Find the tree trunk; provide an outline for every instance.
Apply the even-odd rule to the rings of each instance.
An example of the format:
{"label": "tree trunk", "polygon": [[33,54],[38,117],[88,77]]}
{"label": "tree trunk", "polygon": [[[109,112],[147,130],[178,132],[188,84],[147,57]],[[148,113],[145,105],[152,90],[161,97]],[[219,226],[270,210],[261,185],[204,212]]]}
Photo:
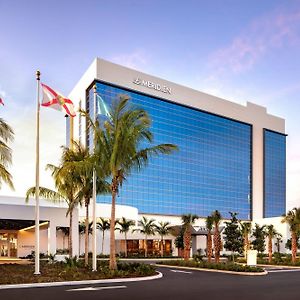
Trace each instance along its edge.
{"label": "tree trunk", "polygon": [[104,254],[104,242],[105,234],[105,230],[102,230],[102,248],[101,253]]}
{"label": "tree trunk", "polygon": [[161,257],[165,256],[164,255],[164,247],[163,243],[164,239],[163,241],[163,236],[161,236]]}
{"label": "tree trunk", "polygon": [[184,242],[184,260],[187,261],[189,260],[190,256],[190,242],[191,238],[190,229],[186,229],[184,233],[184,238],[183,236]]}
{"label": "tree trunk", "polygon": [[86,211],[85,228],[85,254],[84,259],[86,267],[88,264],[88,260],[89,244],[89,204],[86,200],[85,203],[86,207]]}
{"label": "tree trunk", "polygon": [[126,232],[124,233],[125,237],[125,256],[127,259],[127,233]]}
{"label": "tree trunk", "polygon": [[247,261],[247,251],[249,248],[249,243],[248,232],[244,237],[244,256]]}
{"label": "tree trunk", "polygon": [[273,262],[272,261],[272,251],[273,253],[272,244],[272,238],[270,235],[268,238],[268,249],[269,263]]}
{"label": "tree trunk", "polygon": [[212,253],[212,238],[211,233],[209,230],[207,237],[207,254],[208,262],[211,263]]}
{"label": "tree trunk", "polygon": [[145,241],[144,239],[145,247],[145,257],[147,258],[148,251],[146,250],[148,250],[147,247],[147,235],[145,235]]}
{"label": "tree trunk", "polygon": [[221,241],[221,237],[220,234],[219,229],[216,225],[215,227],[214,236],[214,241],[215,257],[215,262],[218,263],[219,263],[220,259]]}
{"label": "tree trunk", "polygon": [[295,263],[296,263],[297,246],[297,236],[295,231],[294,230],[291,234],[292,250],[292,262]]}
{"label": "tree trunk", "polygon": [[115,270],[117,269],[116,256],[115,251],[116,253],[115,244],[115,206],[117,191],[118,187],[116,178],[113,178],[111,189],[112,191],[112,204],[111,209],[110,228],[110,260],[109,267],[110,265],[110,270]]}
{"label": "tree trunk", "polygon": [[73,257],[73,253],[72,240],[72,231],[73,215],[73,211],[71,208],[69,215],[69,257]]}

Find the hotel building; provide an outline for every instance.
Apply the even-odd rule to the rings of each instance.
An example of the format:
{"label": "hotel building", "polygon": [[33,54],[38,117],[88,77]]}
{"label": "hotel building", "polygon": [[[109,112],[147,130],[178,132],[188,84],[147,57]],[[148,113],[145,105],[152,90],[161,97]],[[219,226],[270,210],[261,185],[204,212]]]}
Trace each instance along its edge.
{"label": "hotel building", "polygon": [[[199,248],[205,249],[205,217],[215,210],[219,210],[224,218],[229,218],[229,212],[237,212],[239,219],[261,224],[274,224],[277,230],[281,232],[285,240],[289,234],[287,226],[280,223],[280,216],[286,212],[286,145],[285,122],[282,118],[269,114],[265,108],[250,102],[241,105],[147,74],[97,58],[93,62],[73,89],[69,95],[76,107],[86,110],[94,118],[93,88],[95,84],[99,100],[109,106],[122,95],[128,95],[132,104],[145,109],[149,114],[152,121],[151,130],[154,135],[154,144],[169,143],[176,144],[179,150],[171,154],[151,158],[148,166],[139,172],[133,172],[127,179],[121,189],[117,199],[118,215],[137,221],[144,215],[157,221],[169,221],[173,225],[180,225],[180,215],[190,213],[196,214],[201,217],[196,223],[193,238],[193,253]],[[67,119],[66,133],[67,145],[74,138],[89,147],[92,141],[92,135],[88,133],[86,119],[78,114],[75,118]],[[68,226],[65,218],[59,219],[60,224],[48,217],[46,209],[43,218],[45,230],[44,234],[48,239],[48,249],[46,244],[41,248],[53,254],[62,241],[56,237],[58,226]],[[110,196],[97,195],[98,208],[97,215],[109,218],[108,209],[111,200]],[[136,233],[128,235],[128,248],[135,251],[142,247],[143,235]],[[169,250],[176,254],[173,235],[166,237]],[[124,236],[117,233],[117,248],[122,251],[124,244]],[[159,248],[157,243],[158,237],[149,237],[149,248]],[[80,210],[74,219],[75,225],[85,216]],[[96,108],[96,114],[101,121],[106,117],[100,114],[101,102]],[[12,208],[6,216],[2,216],[0,210],[0,221],[14,215]],[[0,227],[0,248],[2,235],[9,231]],[[82,240],[77,231],[73,230],[75,240]],[[17,240],[18,233],[15,229],[11,239]],[[104,253],[108,251],[108,234]],[[75,253],[81,252],[74,242]],[[65,212],[65,208],[55,208],[61,212]],[[32,220],[31,212],[26,218]],[[98,243],[102,239],[99,231]],[[45,203],[46,208],[52,206]],[[23,244],[21,236],[19,244]]]}

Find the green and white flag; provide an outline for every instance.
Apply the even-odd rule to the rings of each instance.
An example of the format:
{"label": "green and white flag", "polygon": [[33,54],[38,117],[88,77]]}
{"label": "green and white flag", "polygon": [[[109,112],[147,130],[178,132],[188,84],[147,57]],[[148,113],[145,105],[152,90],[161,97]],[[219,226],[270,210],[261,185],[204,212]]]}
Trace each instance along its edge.
{"label": "green and white flag", "polygon": [[109,118],[111,117],[109,111],[107,104],[105,102],[100,95],[97,94],[97,114],[100,115],[104,115],[108,117]]}

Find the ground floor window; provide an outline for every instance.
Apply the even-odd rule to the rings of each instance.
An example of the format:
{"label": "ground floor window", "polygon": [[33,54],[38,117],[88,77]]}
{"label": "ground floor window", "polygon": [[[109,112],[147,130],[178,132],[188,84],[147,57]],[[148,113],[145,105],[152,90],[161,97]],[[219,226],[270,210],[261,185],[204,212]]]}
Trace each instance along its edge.
{"label": "ground floor window", "polygon": [[5,232],[0,232],[0,257],[17,257],[17,233]]}
{"label": "ground floor window", "polygon": [[[143,256],[145,253],[145,240],[144,240],[130,239],[132,240],[127,240],[127,252],[128,256],[134,257],[139,256]],[[161,254],[161,240],[149,240],[151,239],[147,240],[147,248],[148,256],[160,256]],[[164,255],[169,257],[172,253],[172,241],[170,240],[164,240],[163,243]],[[124,253],[125,251],[125,240],[121,240],[117,241],[118,246],[117,247],[120,253]]]}

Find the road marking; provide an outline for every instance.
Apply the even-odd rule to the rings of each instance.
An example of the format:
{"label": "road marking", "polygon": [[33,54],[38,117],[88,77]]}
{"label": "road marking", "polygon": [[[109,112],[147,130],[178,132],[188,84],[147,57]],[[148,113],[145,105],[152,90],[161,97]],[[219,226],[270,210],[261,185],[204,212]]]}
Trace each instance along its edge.
{"label": "road marking", "polygon": [[268,273],[283,272],[295,272],[300,271],[300,269],[281,269],[277,270],[271,269],[273,270],[268,270],[267,269]]}
{"label": "road marking", "polygon": [[172,272],[178,273],[182,273],[191,274],[192,272],[185,271],[177,270],[169,270]]}
{"label": "road marking", "polygon": [[127,288],[127,286],[123,286],[125,285],[121,286],[110,286],[96,287],[92,287],[80,288],[65,290],[68,291],[94,291],[101,290],[116,289],[120,289]]}

